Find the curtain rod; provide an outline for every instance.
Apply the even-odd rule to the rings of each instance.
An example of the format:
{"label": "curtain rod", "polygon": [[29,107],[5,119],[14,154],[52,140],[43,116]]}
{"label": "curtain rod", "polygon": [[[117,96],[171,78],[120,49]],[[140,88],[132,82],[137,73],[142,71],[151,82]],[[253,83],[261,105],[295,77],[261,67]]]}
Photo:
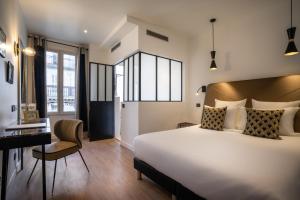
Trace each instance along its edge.
{"label": "curtain rod", "polygon": [[[84,47],[72,45],[64,43],[51,40],[47,39],[45,39],[45,41],[58,44],[72,47],[77,48],[85,48],[83,49],[87,50],[89,49]],[[27,36],[30,38],[36,38],[33,36],[29,36],[31,35]]]}

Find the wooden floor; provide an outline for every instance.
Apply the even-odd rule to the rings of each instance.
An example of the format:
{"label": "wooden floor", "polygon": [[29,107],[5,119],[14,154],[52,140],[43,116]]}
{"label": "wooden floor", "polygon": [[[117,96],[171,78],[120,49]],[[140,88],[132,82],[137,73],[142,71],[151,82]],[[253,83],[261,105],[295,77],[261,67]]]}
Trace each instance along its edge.
{"label": "wooden floor", "polygon": [[[79,155],[75,154],[67,157],[67,168],[63,159],[58,161],[54,194],[51,198],[51,191],[53,176],[54,162],[47,162],[47,195],[48,199],[73,200],[148,200],[158,200],[171,199],[171,195],[163,189],[148,179],[143,177],[142,181],[136,180],[136,172],[133,167],[133,153],[125,148],[121,147],[119,143],[115,140],[107,140],[92,142],[84,141],[83,146],[82,153],[91,172],[88,173]],[[31,156],[31,151],[29,148],[25,153],[24,157],[25,161],[24,166],[24,170],[19,173],[11,184],[9,185],[7,199],[12,200],[37,200],[42,198],[41,163],[40,161],[28,187],[26,184],[28,178],[33,167],[35,161]]]}

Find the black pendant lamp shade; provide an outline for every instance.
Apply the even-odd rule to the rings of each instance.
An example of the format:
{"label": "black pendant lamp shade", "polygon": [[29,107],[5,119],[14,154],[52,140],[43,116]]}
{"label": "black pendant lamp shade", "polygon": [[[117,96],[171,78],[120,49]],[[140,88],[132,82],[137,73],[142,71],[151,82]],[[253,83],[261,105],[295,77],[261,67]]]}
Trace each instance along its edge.
{"label": "black pendant lamp shade", "polygon": [[210,69],[211,71],[216,70],[217,70],[217,66],[215,61],[216,51],[214,49],[214,23],[216,20],[217,19],[213,18],[211,19],[210,20],[210,21],[212,25],[212,38],[213,46],[213,50],[210,52],[212,61],[211,62]]}
{"label": "black pendant lamp shade", "polygon": [[289,56],[295,55],[299,53],[297,49],[294,41],[296,29],[296,27],[293,27],[292,24],[292,10],[293,12],[292,8],[293,8],[292,4],[292,0],[291,1],[291,26],[288,30],[287,28],[288,39],[289,37],[289,42],[286,50],[284,55]]}
{"label": "black pendant lamp shade", "polygon": [[216,70],[217,68],[217,66],[215,61],[215,57],[216,51],[211,51],[210,54],[211,52],[211,57],[212,59],[210,67],[210,70]]}

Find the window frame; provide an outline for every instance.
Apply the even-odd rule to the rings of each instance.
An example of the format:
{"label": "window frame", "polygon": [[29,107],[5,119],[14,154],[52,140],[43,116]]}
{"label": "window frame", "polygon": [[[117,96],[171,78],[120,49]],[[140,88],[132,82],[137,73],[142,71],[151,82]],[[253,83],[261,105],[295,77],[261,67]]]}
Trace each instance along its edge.
{"label": "window frame", "polygon": [[[60,50],[53,48],[47,48],[45,53],[49,52],[53,52],[58,54],[57,66],[57,111],[53,112],[49,112],[47,106],[48,100],[46,100],[46,110],[47,116],[51,116],[60,115],[62,116],[67,115],[75,115],[77,111],[77,104],[76,100],[77,90],[77,86],[75,83],[75,111],[64,111],[63,108],[63,102],[64,94],[63,96],[64,72],[64,65],[63,60],[64,54],[75,56],[75,79],[76,81],[78,66],[78,55],[71,51],[64,50]],[[45,64],[46,68],[47,68],[47,62],[45,59]],[[47,69],[46,69],[45,74],[47,78],[47,70]],[[45,92],[47,99],[47,88]],[[47,87],[47,79],[46,80],[46,89]]]}
{"label": "window frame", "polygon": [[[135,78],[134,74],[134,70],[132,70],[133,72],[131,76],[133,77],[132,80],[133,83],[132,100],[129,100],[129,78],[127,78],[127,89],[127,99],[125,99],[125,75],[124,73],[123,86],[123,101],[126,102],[183,102],[183,62],[179,60],[169,58],[149,53],[141,51],[137,51],[114,65],[113,66],[119,65],[119,64],[123,62],[123,66],[125,69],[125,61],[128,60],[128,68],[129,70],[129,58],[131,58],[132,56],[133,62],[133,67],[134,69],[135,61],[135,55],[139,54],[138,55],[139,60],[138,71],[139,72],[138,79],[139,77],[138,86],[138,100],[135,100],[134,95],[135,91],[134,88]],[[141,55],[144,54],[156,57],[155,58],[155,70],[156,68],[155,77],[155,84],[156,82],[155,91],[155,100],[142,100],[141,95]],[[158,58],[160,58],[165,59],[169,61],[169,99],[167,100],[158,100],[158,70]],[[180,79],[181,91],[180,100],[172,100],[171,97],[171,71],[172,67],[171,65],[172,61],[180,63],[181,81]],[[127,72],[127,77],[129,77],[129,71],[128,69]],[[125,70],[124,68],[124,72],[125,74]]]}

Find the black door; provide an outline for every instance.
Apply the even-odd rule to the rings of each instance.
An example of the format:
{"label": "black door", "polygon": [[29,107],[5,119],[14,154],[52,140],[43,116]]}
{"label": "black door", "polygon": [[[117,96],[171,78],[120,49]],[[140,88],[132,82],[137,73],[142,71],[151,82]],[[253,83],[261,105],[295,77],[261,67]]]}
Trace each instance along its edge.
{"label": "black door", "polygon": [[90,141],[105,139],[114,138],[114,77],[114,71],[113,66],[96,63],[90,63],[89,78],[90,95],[89,124],[89,135]]}

